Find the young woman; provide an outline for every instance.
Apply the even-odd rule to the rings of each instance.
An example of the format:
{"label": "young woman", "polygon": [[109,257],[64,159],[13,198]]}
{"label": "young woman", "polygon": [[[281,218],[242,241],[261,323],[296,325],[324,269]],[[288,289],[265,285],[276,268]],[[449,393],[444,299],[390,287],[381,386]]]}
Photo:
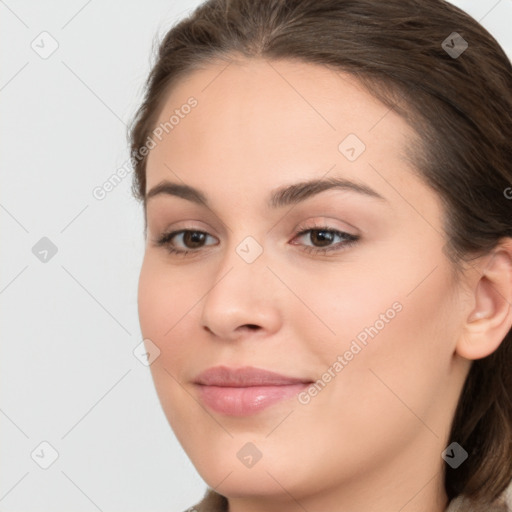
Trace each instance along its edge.
{"label": "young woman", "polygon": [[150,368],[162,407],[181,445],[210,489],[194,510],[239,512],[276,511],[368,511],[435,512],[465,510],[507,510],[507,487],[512,477],[512,71],[511,63],[494,38],[472,18],[443,0],[209,0],[167,32],[148,80],[146,95],[130,130],[135,194],[144,206],[146,248],[140,276],[138,301],[141,330],[149,353],[158,353]]}

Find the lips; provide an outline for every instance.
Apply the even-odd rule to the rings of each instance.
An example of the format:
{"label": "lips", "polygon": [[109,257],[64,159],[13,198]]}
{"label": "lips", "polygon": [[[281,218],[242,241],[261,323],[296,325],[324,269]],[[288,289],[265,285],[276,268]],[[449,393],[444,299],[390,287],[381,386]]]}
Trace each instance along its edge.
{"label": "lips", "polygon": [[266,386],[277,386],[311,382],[310,380],[285,376],[277,373],[252,367],[245,367],[236,369],[223,366],[211,367],[197,376],[195,383],[210,386],[237,387]]}
{"label": "lips", "polygon": [[199,374],[194,381],[198,389],[199,396],[205,405],[216,412],[232,416],[243,416],[257,413],[272,405],[294,396],[308,386],[312,381],[308,379],[287,376],[254,367],[230,368],[223,366],[218,366],[209,369]]}

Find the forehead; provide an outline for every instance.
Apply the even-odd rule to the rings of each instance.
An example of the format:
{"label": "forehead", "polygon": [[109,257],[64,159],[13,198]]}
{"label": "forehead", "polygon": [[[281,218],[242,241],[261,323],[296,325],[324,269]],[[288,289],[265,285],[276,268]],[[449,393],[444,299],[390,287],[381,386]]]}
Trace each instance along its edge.
{"label": "forehead", "polygon": [[[256,59],[217,61],[190,72],[175,84],[164,99],[157,125],[163,125],[192,98],[196,98],[198,104],[186,117],[200,120],[203,129],[194,135],[213,134],[205,128],[243,128],[246,134],[252,127],[255,132],[267,132],[276,134],[282,126],[281,135],[285,135],[285,128],[293,128],[292,132],[298,137],[308,133],[313,140],[315,135],[324,132],[341,135],[348,130],[358,131],[361,136],[374,128],[384,115],[399,131],[409,131],[410,127],[402,119],[365,90],[355,77],[347,73],[320,65],[299,61]],[[181,131],[176,124],[172,129],[174,139],[179,139]],[[194,128],[198,127],[193,122],[181,123]],[[221,114],[214,117],[208,114]],[[226,132],[220,131],[219,136]]]}
{"label": "forehead", "polygon": [[375,171],[384,161],[389,173],[396,173],[407,166],[403,152],[414,132],[403,119],[368,93],[353,76],[315,64],[283,60],[252,59],[215,62],[190,73],[169,91],[155,126],[160,138],[148,155],[146,192],[161,180],[185,176],[188,183],[195,184],[221,182],[225,185],[243,181],[247,189],[267,188],[294,180],[317,178],[336,167],[336,174],[363,181],[384,184]]}

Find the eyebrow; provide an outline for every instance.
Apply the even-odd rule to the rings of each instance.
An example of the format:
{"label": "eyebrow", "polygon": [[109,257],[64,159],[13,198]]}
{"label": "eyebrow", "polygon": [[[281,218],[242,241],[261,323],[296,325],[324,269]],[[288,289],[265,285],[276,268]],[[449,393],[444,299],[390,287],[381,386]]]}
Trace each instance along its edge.
{"label": "eyebrow", "polygon": [[[337,188],[351,191],[387,202],[385,198],[367,185],[342,178],[324,178],[320,179],[315,179],[284,186],[273,191],[267,202],[268,207],[274,209],[296,204],[305,200],[324,191]],[[188,185],[175,183],[164,180],[150,190],[146,196],[146,201],[153,197],[160,195],[168,195],[182,198],[203,206],[209,207],[208,199],[201,191]]]}

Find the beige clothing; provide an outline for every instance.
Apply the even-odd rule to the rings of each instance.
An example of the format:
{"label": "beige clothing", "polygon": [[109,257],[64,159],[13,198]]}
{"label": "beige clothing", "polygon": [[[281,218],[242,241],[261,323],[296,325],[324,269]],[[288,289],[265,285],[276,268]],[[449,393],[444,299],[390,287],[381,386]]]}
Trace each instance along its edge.
{"label": "beige clothing", "polygon": [[[497,502],[491,506],[477,507],[469,500],[460,496],[452,500],[449,504],[445,512],[512,512],[512,482],[501,496]],[[194,506],[188,509],[184,512],[228,512],[228,503],[227,499],[209,488],[206,492],[202,500]]]}

